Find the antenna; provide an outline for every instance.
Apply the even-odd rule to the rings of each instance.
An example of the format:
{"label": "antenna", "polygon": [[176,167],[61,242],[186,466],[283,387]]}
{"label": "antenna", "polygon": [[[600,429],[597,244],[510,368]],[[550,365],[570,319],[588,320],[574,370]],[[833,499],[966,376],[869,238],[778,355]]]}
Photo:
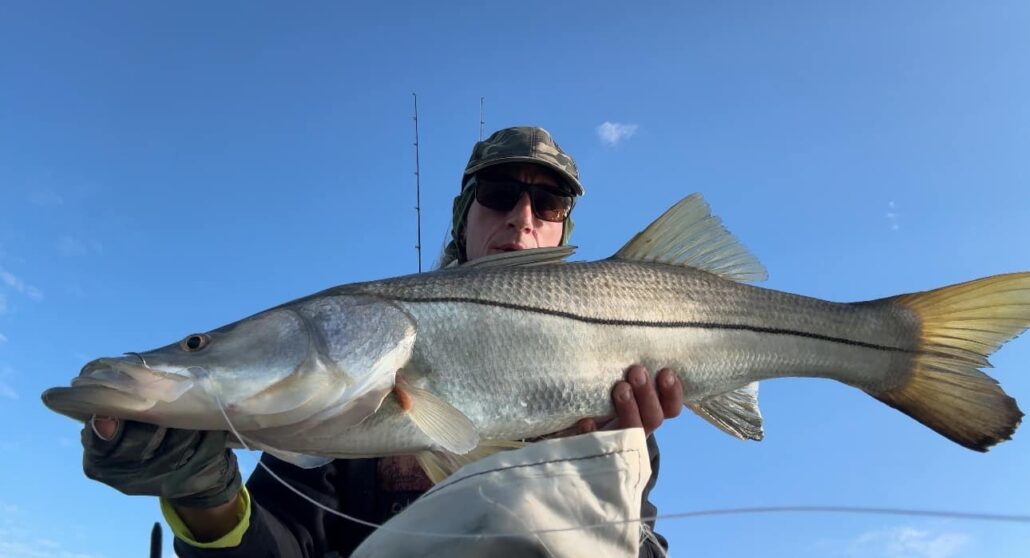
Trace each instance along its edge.
{"label": "antenna", "polygon": [[414,116],[415,140],[414,144],[415,150],[415,158],[416,198],[416,204],[415,208],[416,214],[417,242],[415,247],[417,252],[418,262],[418,272],[422,273],[421,235],[420,191],[420,172],[419,149],[418,119],[417,100],[417,96],[413,91],[414,107]]}
{"label": "antenna", "polygon": [[481,100],[480,113],[480,120],[479,125],[480,123],[479,136],[479,141],[483,141],[483,133],[485,120],[484,119],[484,97],[481,97],[480,102]]}

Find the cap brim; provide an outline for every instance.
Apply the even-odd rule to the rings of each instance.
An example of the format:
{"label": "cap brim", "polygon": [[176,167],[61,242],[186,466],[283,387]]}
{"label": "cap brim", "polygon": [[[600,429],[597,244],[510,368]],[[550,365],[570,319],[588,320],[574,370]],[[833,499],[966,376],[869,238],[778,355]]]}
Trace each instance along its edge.
{"label": "cap brim", "polygon": [[563,169],[546,161],[527,156],[515,156],[488,160],[471,167],[465,169],[464,175],[467,176],[489,167],[501,164],[514,163],[530,163],[544,166],[558,173],[572,188],[575,195],[580,196],[585,194],[584,189],[578,179]]}

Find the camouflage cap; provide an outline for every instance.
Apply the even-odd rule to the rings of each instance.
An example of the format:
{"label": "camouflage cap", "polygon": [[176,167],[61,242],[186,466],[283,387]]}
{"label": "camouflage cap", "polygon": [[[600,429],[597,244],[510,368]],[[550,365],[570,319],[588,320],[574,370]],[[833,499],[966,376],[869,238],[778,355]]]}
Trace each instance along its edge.
{"label": "camouflage cap", "polygon": [[577,167],[571,156],[564,152],[545,129],[538,127],[513,127],[500,130],[494,133],[485,140],[477,142],[464,172],[465,177],[490,166],[508,163],[525,162],[543,165],[555,171],[568,182],[569,187],[575,195],[584,195],[584,190],[579,180]]}

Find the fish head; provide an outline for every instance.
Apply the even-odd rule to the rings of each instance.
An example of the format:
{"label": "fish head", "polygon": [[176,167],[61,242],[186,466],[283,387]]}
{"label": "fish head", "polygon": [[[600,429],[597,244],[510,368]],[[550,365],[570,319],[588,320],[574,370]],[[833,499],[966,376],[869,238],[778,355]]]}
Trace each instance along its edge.
{"label": "fish head", "polygon": [[43,393],[43,403],[52,410],[83,421],[95,414],[198,429],[223,427],[222,408],[252,397],[287,377],[312,365],[313,336],[305,320],[289,308],[276,308],[205,333],[192,333],[171,344],[150,351],[126,353],[125,356],[100,358],[87,363],[68,387],[53,388]]}

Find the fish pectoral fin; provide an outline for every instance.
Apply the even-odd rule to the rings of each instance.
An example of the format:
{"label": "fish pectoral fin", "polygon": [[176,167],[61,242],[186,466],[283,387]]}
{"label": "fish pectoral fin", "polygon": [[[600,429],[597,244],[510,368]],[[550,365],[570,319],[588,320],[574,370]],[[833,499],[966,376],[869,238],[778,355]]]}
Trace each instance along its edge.
{"label": "fish pectoral fin", "polygon": [[[310,469],[322,466],[327,464],[333,460],[332,458],[305,454],[272,448],[264,446],[259,449],[283,461],[287,462],[304,469]],[[250,449],[256,449],[252,445]]]}
{"label": "fish pectoral fin", "polygon": [[762,281],[768,277],[764,267],[722,224],[718,217],[711,215],[709,206],[700,194],[695,193],[677,203],[646,228],[635,236],[611,258],[620,260],[654,262],[700,269],[734,281]]}
{"label": "fish pectoral fin", "polygon": [[428,451],[417,454],[416,458],[419,464],[433,483],[438,483],[462,467],[476,461],[507,450],[518,449],[525,446],[525,442],[502,440],[493,440],[483,439],[475,449],[463,455],[459,455],[442,451]]}
{"label": "fish pectoral fin", "polygon": [[476,448],[480,441],[477,428],[463,413],[431,392],[408,384],[394,386],[394,393],[403,411],[421,431],[442,449],[455,454],[465,454]]}
{"label": "fish pectoral fin", "polygon": [[745,387],[712,397],[696,403],[685,403],[691,410],[721,430],[739,439],[760,441],[764,438],[763,421],[758,403],[758,382],[753,382]]}
{"label": "fish pectoral fin", "polygon": [[499,253],[479,258],[461,265],[461,269],[476,268],[487,268],[543,265],[564,263],[564,260],[575,252],[576,247],[567,245],[554,247],[525,249]]}

